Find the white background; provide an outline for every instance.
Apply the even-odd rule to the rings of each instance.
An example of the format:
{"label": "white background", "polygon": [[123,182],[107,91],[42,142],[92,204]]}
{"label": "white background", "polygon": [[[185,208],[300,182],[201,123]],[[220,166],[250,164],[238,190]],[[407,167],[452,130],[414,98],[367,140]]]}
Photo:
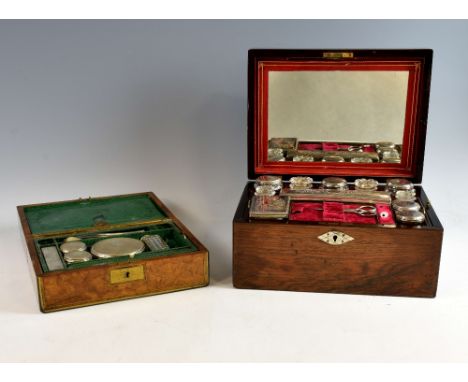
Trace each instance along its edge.
{"label": "white background", "polygon": [[[452,361],[466,361],[468,354],[468,277],[466,206],[466,154],[468,106],[468,22],[450,21],[230,21],[204,22],[28,21],[0,21],[0,169],[1,173],[0,224],[0,361]],[[435,53],[423,184],[445,228],[438,296],[434,299],[422,299],[238,290],[231,287],[231,221],[247,176],[246,132],[247,52],[249,48],[325,48],[433,48]],[[49,314],[39,313],[17,222],[15,205],[153,190],[211,251],[212,284],[205,288]]]}

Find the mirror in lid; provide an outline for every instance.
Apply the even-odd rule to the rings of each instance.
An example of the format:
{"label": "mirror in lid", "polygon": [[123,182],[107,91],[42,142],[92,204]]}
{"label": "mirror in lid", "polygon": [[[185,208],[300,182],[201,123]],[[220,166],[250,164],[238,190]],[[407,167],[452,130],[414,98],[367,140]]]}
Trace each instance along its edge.
{"label": "mirror in lid", "polygon": [[278,50],[263,54],[254,50],[251,54],[250,66],[249,117],[250,138],[253,144],[250,150],[250,176],[255,177],[262,174],[295,175],[336,175],[386,177],[405,177],[419,182],[422,165],[427,109],[423,105],[428,100],[424,69],[426,51],[412,51],[395,55],[388,51],[356,51],[352,52],[294,51]]}

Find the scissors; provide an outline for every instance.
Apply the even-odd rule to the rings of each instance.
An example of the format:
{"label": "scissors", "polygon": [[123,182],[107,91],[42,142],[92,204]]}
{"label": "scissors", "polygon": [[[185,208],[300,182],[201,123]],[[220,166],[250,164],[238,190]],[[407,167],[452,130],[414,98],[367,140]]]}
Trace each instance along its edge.
{"label": "scissors", "polygon": [[[375,216],[377,215],[377,211],[376,207],[368,205],[364,205],[358,207],[354,209],[344,209],[343,212],[348,213],[353,213],[357,214],[361,216]],[[323,211],[323,208],[315,208],[312,210],[319,211]],[[295,211],[292,213],[297,214],[302,212],[304,211]]]}

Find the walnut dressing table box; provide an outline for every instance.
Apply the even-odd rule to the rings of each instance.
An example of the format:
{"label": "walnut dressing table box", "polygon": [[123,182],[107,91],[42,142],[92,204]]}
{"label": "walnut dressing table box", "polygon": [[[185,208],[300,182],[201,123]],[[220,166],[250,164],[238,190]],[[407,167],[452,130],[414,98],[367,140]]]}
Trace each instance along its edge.
{"label": "walnut dressing table box", "polygon": [[427,123],[432,57],[431,49],[408,50],[249,50],[248,62],[248,171],[250,180],[245,187],[233,221],[233,285],[239,288],[399,296],[432,297],[436,296],[443,232],[443,228],[421,184]]}
{"label": "walnut dressing table box", "polygon": [[40,307],[43,312],[48,312],[155,294],[206,286],[209,282],[208,251],[152,192],[135,194],[83,199],[53,203],[19,206],[18,211],[38,292]]}

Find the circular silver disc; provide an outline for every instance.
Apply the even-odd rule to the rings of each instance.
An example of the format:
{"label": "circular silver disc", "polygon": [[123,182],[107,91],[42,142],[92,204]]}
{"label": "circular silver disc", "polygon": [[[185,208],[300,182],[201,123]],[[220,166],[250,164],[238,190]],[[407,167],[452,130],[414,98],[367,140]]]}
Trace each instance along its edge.
{"label": "circular silver disc", "polygon": [[416,224],[423,223],[425,220],[425,214],[419,211],[409,211],[403,213],[397,212],[396,214],[397,220],[403,223],[411,223]]}
{"label": "circular silver disc", "polygon": [[65,242],[61,244],[60,249],[64,254],[74,251],[85,251],[87,247],[85,243],[81,241],[68,241],[70,242]]}
{"label": "circular silver disc", "polygon": [[64,258],[67,263],[74,263],[90,261],[92,258],[92,254],[87,251],[72,251],[64,254]]}
{"label": "circular silver disc", "polygon": [[95,243],[91,248],[91,253],[95,256],[99,258],[108,258],[124,256],[128,256],[132,257],[137,254],[143,252],[145,248],[145,246],[143,242],[137,239],[129,238],[111,238],[102,240]]}

